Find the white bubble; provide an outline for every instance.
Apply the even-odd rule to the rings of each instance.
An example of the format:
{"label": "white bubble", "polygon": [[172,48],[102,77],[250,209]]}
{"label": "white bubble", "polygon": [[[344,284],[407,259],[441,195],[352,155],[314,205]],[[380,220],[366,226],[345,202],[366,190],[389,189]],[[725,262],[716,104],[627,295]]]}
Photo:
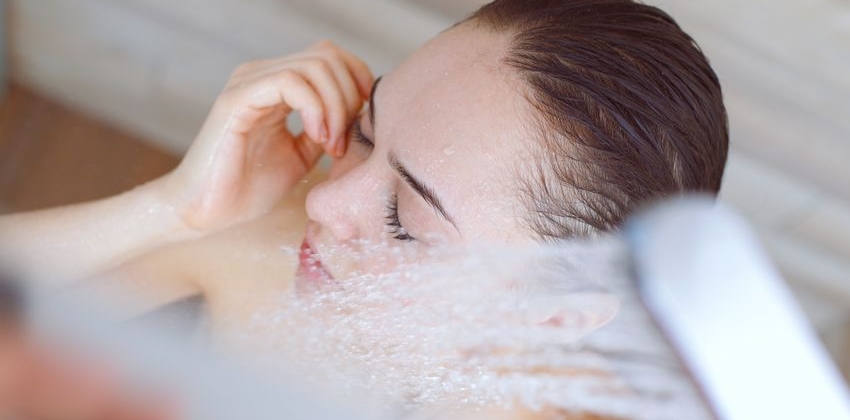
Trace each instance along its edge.
{"label": "white bubble", "polygon": [[639,303],[624,263],[623,247],[610,238],[589,243],[563,243],[556,246],[511,247],[487,246],[417,250],[367,243],[335,247],[325,252],[389,263],[393,270],[355,275],[294,299],[282,294],[279,308],[258,312],[242,338],[254,348],[257,362],[307,381],[333,385],[335,391],[357,395],[368,391],[377,402],[413,413],[419,410],[509,406],[519,403],[528,408],[550,407],[637,419],[708,419],[692,386]]}

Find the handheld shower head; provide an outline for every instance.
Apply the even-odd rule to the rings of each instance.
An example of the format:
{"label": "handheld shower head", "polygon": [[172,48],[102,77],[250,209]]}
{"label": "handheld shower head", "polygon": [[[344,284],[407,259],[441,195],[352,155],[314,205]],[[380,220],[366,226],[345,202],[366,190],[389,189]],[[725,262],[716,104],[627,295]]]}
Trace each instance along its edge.
{"label": "handheld shower head", "polygon": [[638,216],[627,226],[626,235],[632,259],[632,269],[642,301],[690,373],[717,418],[721,420],[777,419],[850,419],[850,402],[843,382],[780,276],[760,247],[754,233],[741,216],[707,198],[690,198],[666,203]]}

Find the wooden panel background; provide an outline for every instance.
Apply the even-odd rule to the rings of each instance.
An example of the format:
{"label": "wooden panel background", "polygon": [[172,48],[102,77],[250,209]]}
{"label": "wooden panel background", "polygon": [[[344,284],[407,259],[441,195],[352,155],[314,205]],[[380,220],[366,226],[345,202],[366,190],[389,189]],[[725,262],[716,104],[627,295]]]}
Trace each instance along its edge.
{"label": "wooden panel background", "polygon": [[0,211],[23,211],[49,207],[100,198],[120,193],[169,171],[177,164],[177,158],[152,146],[140,138],[104,124],[57,103],[12,85],[0,108]]}

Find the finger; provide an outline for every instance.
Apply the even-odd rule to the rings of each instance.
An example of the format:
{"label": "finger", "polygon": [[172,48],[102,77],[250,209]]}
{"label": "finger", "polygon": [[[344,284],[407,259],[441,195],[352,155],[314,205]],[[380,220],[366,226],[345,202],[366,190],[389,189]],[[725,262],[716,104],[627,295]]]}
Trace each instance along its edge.
{"label": "finger", "polygon": [[[284,105],[300,113],[304,124],[305,131],[315,142],[328,137],[328,131],[325,125],[326,114],[323,101],[320,95],[301,73],[293,69],[286,69],[246,84],[230,93],[223,100],[233,102],[223,108],[242,107],[249,109],[262,109],[280,105]],[[237,129],[246,130],[252,127],[236,127]]]}
{"label": "finger", "polygon": [[345,63],[337,53],[329,49],[324,49],[313,52],[317,58],[321,59],[327,62],[342,91],[349,117],[355,116],[361,109],[363,102],[363,97],[361,96],[357,82]]}
{"label": "finger", "polygon": [[322,58],[314,58],[301,64],[307,80],[319,94],[323,102],[329,135],[329,142],[325,144],[326,148],[333,149],[345,132],[349,122],[353,117],[347,105],[342,86],[334,75],[330,64]]}
{"label": "finger", "polygon": [[330,52],[339,57],[345,65],[355,81],[359,93],[364,99],[368,99],[374,80],[374,76],[366,63],[350,52],[341,48],[330,41],[324,40],[314,44],[304,52],[293,54],[278,58],[262,60],[257,60],[241,64],[232,74],[228,82],[229,86],[237,85],[262,77],[285,68],[290,64],[313,56],[314,52]]}
{"label": "finger", "polygon": [[[230,86],[237,85],[262,78],[298,64],[300,62],[318,57],[325,59],[330,65],[341,86],[346,97],[347,104],[359,111],[360,102],[354,100],[353,96],[359,96],[363,99],[368,98],[374,78],[366,63],[349,52],[342,49],[328,41],[322,41],[313,45],[304,52],[294,54],[279,58],[268,60],[259,60],[241,64],[234,72],[228,84]],[[349,79],[357,90],[348,88]]]}
{"label": "finger", "polygon": [[241,77],[263,78],[283,69],[296,69],[301,72],[322,98],[329,134],[329,140],[325,146],[328,153],[337,156],[344,148],[345,136],[351,120],[358,114],[363,102],[357,83],[352,74],[338,53],[330,48],[316,48],[271,62],[260,62],[251,69],[243,72]]}
{"label": "finger", "polygon": [[374,79],[373,75],[367,64],[362,60],[346,50],[329,41],[325,40],[317,43],[310,49],[328,49],[338,54],[346,66],[356,82],[357,87],[360,94],[364,99],[368,99]]}

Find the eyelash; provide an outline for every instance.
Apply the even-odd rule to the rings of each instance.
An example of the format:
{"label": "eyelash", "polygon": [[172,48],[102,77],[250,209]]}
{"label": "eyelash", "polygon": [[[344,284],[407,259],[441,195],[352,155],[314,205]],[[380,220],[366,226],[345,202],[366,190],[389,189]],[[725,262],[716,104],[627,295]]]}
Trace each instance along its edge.
{"label": "eyelash", "polygon": [[[398,198],[396,194],[392,194],[386,207],[386,213],[385,217],[386,221],[387,231],[394,239],[407,242],[415,240],[401,224],[398,212]],[[374,148],[374,143],[363,134],[360,121],[358,118],[351,127],[351,135],[353,140],[370,148]]]}
{"label": "eyelash", "polygon": [[374,149],[374,143],[363,134],[360,119],[356,119],[351,128],[351,133],[353,140],[359,143]]}
{"label": "eyelash", "polygon": [[407,242],[415,240],[402,225],[399,218],[398,209],[398,198],[396,194],[393,194],[390,198],[389,202],[387,205],[387,213],[385,217],[387,221],[386,225],[388,228],[388,232],[392,235],[394,239]]}

